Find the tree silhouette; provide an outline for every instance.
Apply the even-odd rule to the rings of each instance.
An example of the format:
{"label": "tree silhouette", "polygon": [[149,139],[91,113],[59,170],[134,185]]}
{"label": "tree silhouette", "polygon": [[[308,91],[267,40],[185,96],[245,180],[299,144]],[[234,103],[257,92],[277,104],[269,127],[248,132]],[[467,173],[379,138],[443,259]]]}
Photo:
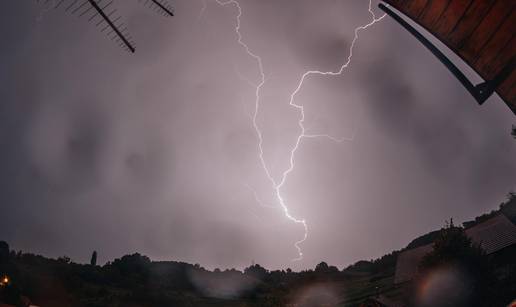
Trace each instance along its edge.
{"label": "tree silhouette", "polygon": [[327,263],[323,261],[323,262],[320,263],[316,265],[315,270],[315,272],[322,273],[327,272],[329,267]]}
{"label": "tree silhouette", "polygon": [[0,263],[3,263],[8,261],[9,257],[9,247],[8,243],[4,241],[0,241]]}
{"label": "tree silhouette", "polygon": [[315,270],[314,270],[316,274],[324,275],[329,274],[334,274],[339,273],[339,271],[337,267],[328,265],[325,261],[322,262],[316,265]]}
{"label": "tree silhouette", "polygon": [[58,257],[57,261],[63,263],[67,264],[71,263],[71,258],[65,255],[64,256]]}
{"label": "tree silhouette", "polygon": [[[486,300],[489,294],[489,285],[492,284],[492,277],[488,263],[488,259],[483,250],[478,246],[472,243],[471,239],[466,235],[464,229],[453,224],[451,219],[441,231],[434,242],[432,251],[423,258],[420,265],[421,276],[422,280],[441,269],[451,269],[460,272],[469,278],[470,284],[468,288],[468,292],[460,301],[456,301],[454,306],[470,306],[470,303],[475,302],[475,306],[491,306]],[[450,297],[449,300],[454,299]]]}
{"label": "tree silhouette", "polygon": [[464,228],[456,227],[451,220],[441,231],[433,244],[433,251],[428,254],[423,260],[421,265],[423,269],[427,268],[431,269],[442,264],[446,264],[469,261],[477,264],[483,261],[484,257],[484,253],[480,247],[473,244],[470,238],[465,235]]}
{"label": "tree silhouette", "polygon": [[511,135],[514,136],[512,137],[516,139],[516,125],[514,125],[512,126],[512,130]]}
{"label": "tree silhouette", "polygon": [[93,251],[91,258],[90,263],[92,266],[96,266],[97,262],[97,252],[95,251]]}
{"label": "tree silhouette", "polygon": [[0,278],[1,278],[3,274],[7,273],[7,268],[9,267],[10,253],[9,245],[4,241],[0,241]]}
{"label": "tree silhouette", "polygon": [[255,264],[251,266],[244,269],[244,273],[249,276],[251,276],[260,280],[264,279],[267,276],[268,272],[265,268],[261,267],[259,264]]}

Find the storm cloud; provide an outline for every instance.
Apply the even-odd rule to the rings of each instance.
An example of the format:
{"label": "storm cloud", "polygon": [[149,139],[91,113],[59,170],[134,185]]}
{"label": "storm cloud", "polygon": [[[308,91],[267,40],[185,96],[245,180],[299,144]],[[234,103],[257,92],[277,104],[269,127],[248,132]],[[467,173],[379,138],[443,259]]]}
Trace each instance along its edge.
{"label": "storm cloud", "polygon": [[[163,18],[135,1],[116,1],[136,42],[136,54],[126,53],[86,21],[28,0],[3,2],[0,21],[0,190],[0,236],[14,248],[52,256],[66,255],[82,263],[97,249],[100,263],[136,251],[158,260],[181,260],[209,267],[246,267],[254,261],[270,268],[311,268],[323,260],[340,267],[404,247],[414,237],[439,227],[452,216],[458,223],[495,208],[516,185],[516,144],[509,134],[515,117],[497,96],[480,106],[430,53],[388,17],[360,34],[351,64],[341,76],[309,76],[295,100],[305,106],[307,128],[312,133],[326,133],[339,137],[353,137],[353,141],[337,143],[324,139],[304,139],[294,161],[296,165],[282,191],[293,216],[307,219],[309,236],[303,244],[304,260],[291,262],[297,255],[293,243],[303,237],[303,229],[284,217],[258,159],[258,140],[251,121],[259,75],[257,63],[236,41],[236,6],[220,6],[214,1],[175,1],[176,17]],[[346,61],[355,28],[371,21],[366,1],[306,0],[241,0],[243,40],[263,59],[266,82],[261,92],[261,106],[257,121],[263,133],[264,156],[275,179],[288,167],[289,153],[299,132],[299,112],[287,103],[305,70],[336,70]]]}

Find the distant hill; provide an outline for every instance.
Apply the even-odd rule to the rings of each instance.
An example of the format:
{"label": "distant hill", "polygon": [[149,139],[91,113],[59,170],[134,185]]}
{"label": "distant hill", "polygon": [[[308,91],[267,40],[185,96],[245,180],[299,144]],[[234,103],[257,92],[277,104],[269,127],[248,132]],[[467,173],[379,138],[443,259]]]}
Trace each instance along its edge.
{"label": "distant hill", "polygon": [[[126,255],[102,266],[73,263],[67,256],[52,260],[43,256],[11,250],[6,242],[0,242],[0,277],[4,276],[8,277],[9,282],[0,284],[0,303],[22,306],[22,297],[29,298],[35,304],[42,307],[97,307],[114,306],[135,307],[174,306],[211,307],[222,306],[226,307],[333,306],[357,306],[366,299],[380,295],[387,300],[402,295],[401,289],[394,284],[394,274],[397,257],[400,251],[395,251],[380,258],[368,261],[360,261],[340,271],[335,267],[322,262],[313,269],[300,272],[293,272],[289,269],[285,270],[269,271],[259,265],[250,266],[242,272],[234,269],[209,271],[198,265],[172,261],[151,261],[148,257],[138,254]],[[463,223],[464,228],[469,228],[497,214],[505,214],[514,224],[516,220],[516,194],[510,193],[507,201],[500,205],[499,209],[478,217],[474,220]],[[409,249],[431,243],[440,234],[439,229],[419,237],[410,242],[405,249]]]}
{"label": "distant hill", "polygon": [[[503,214],[516,225],[516,193],[512,192],[507,195],[507,201],[500,204],[498,209],[482,215],[475,218],[474,220],[463,222],[462,226],[466,229],[470,228],[489,219],[498,214]],[[437,230],[428,233],[417,238],[413,240],[407,245],[406,249],[410,249],[426,245],[432,243],[439,234],[441,230]]]}

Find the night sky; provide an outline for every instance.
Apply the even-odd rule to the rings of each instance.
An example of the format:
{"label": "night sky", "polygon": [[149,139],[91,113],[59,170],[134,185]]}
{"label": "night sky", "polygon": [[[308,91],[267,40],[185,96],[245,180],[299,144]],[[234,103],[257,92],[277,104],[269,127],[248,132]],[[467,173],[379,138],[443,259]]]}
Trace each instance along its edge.
{"label": "night sky", "polygon": [[[293,217],[307,220],[308,239],[301,244],[303,260],[291,262],[298,255],[294,243],[303,238],[303,227],[286,218],[260,162],[257,134],[253,125],[256,85],[260,83],[259,63],[238,42],[236,30],[238,8],[231,4],[223,6],[212,0],[176,0],[174,18],[164,18],[136,1],[115,1],[136,43],[136,54],[126,53],[91,24],[60,9],[48,9],[32,0],[2,2],[0,14],[0,237],[14,248],[53,257],[66,255],[76,262],[87,262],[93,250],[98,250],[100,263],[137,251],[157,260],[176,260],[198,263],[208,268],[245,267],[254,261],[270,269],[281,268],[306,269],[324,260],[341,268],[361,259],[371,259],[401,248],[417,236],[441,227],[450,216],[459,223],[496,208],[516,186],[516,143],[509,134],[515,116],[496,95],[480,107],[453,76],[421,45],[389,17],[359,33],[350,65],[338,76],[308,76],[294,101],[305,108],[305,127],[310,134],[326,134],[347,140],[339,143],[326,138],[303,139],[294,157],[295,166],[280,190]],[[239,0],[242,10],[240,34],[250,50],[262,60],[266,83],[260,89],[260,107],[256,120],[263,137],[263,158],[276,181],[289,166],[290,153],[300,132],[300,112],[288,103],[305,70],[336,71],[347,60],[355,28],[371,22],[367,0]]]}

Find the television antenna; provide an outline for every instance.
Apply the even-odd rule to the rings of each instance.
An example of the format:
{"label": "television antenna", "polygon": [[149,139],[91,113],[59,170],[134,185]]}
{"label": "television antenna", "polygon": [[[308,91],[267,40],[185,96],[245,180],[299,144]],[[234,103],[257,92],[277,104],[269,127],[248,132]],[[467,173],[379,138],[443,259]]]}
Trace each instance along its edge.
{"label": "television antenna", "polygon": [[[113,41],[126,51],[133,53],[135,52],[135,46],[133,38],[129,33],[127,25],[122,21],[122,17],[114,6],[115,0],[35,0],[37,2],[55,9],[64,9],[65,12],[85,18],[90,22],[94,23],[96,27],[100,29],[100,32],[104,33]],[[174,10],[166,0],[137,0],[139,2],[163,16],[168,17],[174,16]]]}

